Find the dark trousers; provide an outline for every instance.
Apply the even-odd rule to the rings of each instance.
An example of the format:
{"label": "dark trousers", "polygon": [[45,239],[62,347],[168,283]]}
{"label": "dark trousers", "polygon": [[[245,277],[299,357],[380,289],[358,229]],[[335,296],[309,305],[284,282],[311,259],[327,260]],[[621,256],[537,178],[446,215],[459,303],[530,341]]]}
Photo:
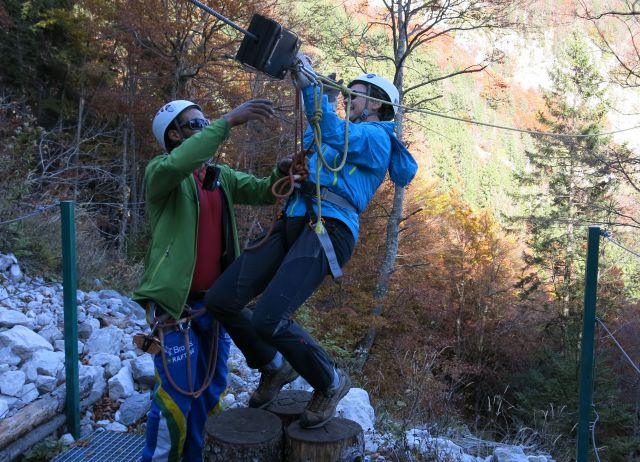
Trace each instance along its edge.
{"label": "dark trousers", "polygon": [[[300,375],[316,389],[324,391],[330,386],[333,378],[333,362],[325,350],[298,324],[289,318],[316,289],[330,271],[326,256],[314,231],[303,216],[278,220],[268,240],[256,249],[246,251],[225,270],[205,296],[205,305],[225,328],[244,355],[250,368],[261,368],[273,359],[276,351],[280,352]],[[351,256],[355,243],[352,235],[347,226],[337,220],[327,219],[325,227],[329,234],[340,266],[344,265]],[[244,307],[258,294],[262,294],[252,313]]]}

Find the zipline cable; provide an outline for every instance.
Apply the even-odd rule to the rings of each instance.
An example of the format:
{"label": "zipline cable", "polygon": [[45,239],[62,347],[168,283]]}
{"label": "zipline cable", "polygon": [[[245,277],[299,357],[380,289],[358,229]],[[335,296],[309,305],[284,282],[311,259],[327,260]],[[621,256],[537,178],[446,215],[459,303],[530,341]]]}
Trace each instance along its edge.
{"label": "zipline cable", "polygon": [[510,131],[539,136],[547,136],[563,138],[578,138],[601,137],[607,136],[637,129],[640,129],[640,125],[612,131],[589,134],[577,134],[563,133],[547,132],[523,129],[520,128],[484,122],[471,119],[452,116],[421,108],[415,108],[400,104],[396,104],[364,94],[354,92],[345,85],[339,83],[320,74],[316,74],[316,78],[324,83],[327,87],[339,90],[344,96],[348,95],[355,95],[369,100],[386,104],[401,108],[406,111],[422,113],[433,116],[466,123],[476,125]]}

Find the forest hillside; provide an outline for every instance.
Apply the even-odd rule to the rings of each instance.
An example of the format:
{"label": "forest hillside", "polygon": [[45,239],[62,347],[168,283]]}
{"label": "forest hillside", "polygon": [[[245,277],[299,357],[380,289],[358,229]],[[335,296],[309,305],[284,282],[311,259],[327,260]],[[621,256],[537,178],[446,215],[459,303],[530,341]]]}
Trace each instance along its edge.
{"label": "forest hillside", "polygon": [[[404,189],[386,180],[362,216],[358,246],[339,283],[329,278],[296,316],[370,394],[382,427],[394,433],[426,423],[433,434],[464,428],[489,439],[537,447],[564,461],[575,456],[579,366],[588,225],[597,225],[607,232],[600,243],[593,403],[599,419],[593,433],[601,460],[627,461],[640,459],[640,277],[638,200],[640,195],[640,57],[638,41],[640,9],[628,0],[345,0],[218,0],[206,3],[240,25],[247,25],[255,12],[274,19],[298,35],[317,72],[347,82],[366,71],[392,79],[402,97],[395,130],[419,163],[417,178]],[[161,150],[151,134],[151,120],[162,103],[175,99],[197,100],[212,121],[250,97],[272,98],[277,117],[235,129],[220,151],[219,161],[255,175],[267,175],[280,157],[296,152],[295,92],[288,76],[281,81],[242,66],[234,58],[243,35],[184,0],[3,0],[0,9],[0,252],[15,254],[28,271],[59,281],[61,268],[58,201],[76,200],[80,288],[87,291],[108,287],[130,294],[139,281],[150,232],[144,204],[144,168]],[[266,231],[274,214],[272,208],[237,208],[243,246]]]}

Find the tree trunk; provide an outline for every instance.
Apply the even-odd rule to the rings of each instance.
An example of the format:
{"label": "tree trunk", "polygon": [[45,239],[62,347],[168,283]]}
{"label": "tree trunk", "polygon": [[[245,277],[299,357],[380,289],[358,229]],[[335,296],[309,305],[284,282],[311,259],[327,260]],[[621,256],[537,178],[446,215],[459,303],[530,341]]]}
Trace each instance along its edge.
{"label": "tree trunk", "polygon": [[[370,313],[373,316],[377,317],[381,316],[384,305],[384,300],[388,291],[388,284],[390,276],[394,269],[398,250],[400,223],[402,219],[405,188],[396,184],[394,193],[393,206],[387,223],[385,253],[382,264],[378,273],[377,282],[374,294],[374,306]],[[404,62],[406,47],[406,35],[405,20],[401,3],[397,3],[397,17],[398,45],[394,53],[394,59],[396,67],[396,74],[394,78],[394,84],[399,91],[401,104],[403,95],[402,91],[404,70]],[[355,370],[362,370],[377,336],[377,330],[373,322],[365,336],[360,342],[356,350],[356,357],[354,366]],[[402,141],[403,127],[402,121],[403,115],[403,108],[398,108],[396,115],[396,135]]]}
{"label": "tree trunk", "polygon": [[300,416],[306,407],[311,398],[311,392],[302,390],[284,390],[280,392],[275,400],[264,409],[280,418],[284,426],[288,425],[299,419]]}
{"label": "tree trunk", "polygon": [[364,462],[364,435],[361,426],[353,421],[341,418],[334,418],[321,428],[313,429],[302,429],[297,421],[291,424],[286,428],[285,462]]}

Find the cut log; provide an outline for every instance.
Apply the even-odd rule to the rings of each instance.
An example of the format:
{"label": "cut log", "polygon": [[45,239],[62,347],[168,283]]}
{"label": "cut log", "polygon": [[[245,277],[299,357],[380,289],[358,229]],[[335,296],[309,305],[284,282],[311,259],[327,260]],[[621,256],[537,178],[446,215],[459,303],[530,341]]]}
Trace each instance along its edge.
{"label": "cut log", "polygon": [[299,418],[311,398],[312,393],[304,390],[284,390],[279,393],[277,397],[265,410],[277,415],[282,421],[284,426],[287,426]]}
{"label": "cut log", "polygon": [[364,432],[358,423],[344,418],[334,418],[323,427],[315,429],[305,429],[301,428],[298,421],[294,422],[287,427],[285,439],[285,462],[364,462]]}
{"label": "cut log", "polygon": [[213,415],[206,421],[203,450],[203,462],[278,462],[282,461],[283,445],[283,433],[281,421],[277,416],[264,410],[247,408],[239,408],[225,411]]}

